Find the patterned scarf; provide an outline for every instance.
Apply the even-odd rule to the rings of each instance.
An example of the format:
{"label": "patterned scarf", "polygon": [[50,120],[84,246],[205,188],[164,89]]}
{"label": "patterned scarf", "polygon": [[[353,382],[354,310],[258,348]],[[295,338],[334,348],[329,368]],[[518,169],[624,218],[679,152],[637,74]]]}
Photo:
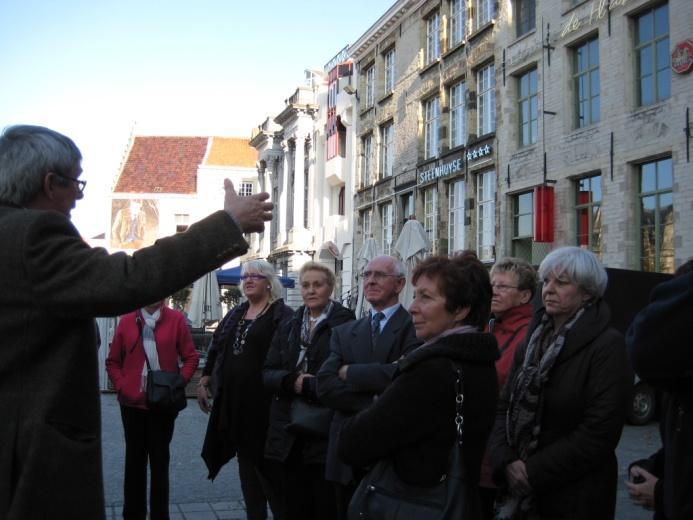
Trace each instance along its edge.
{"label": "patterned scarf", "polygon": [[[144,321],[142,332],[142,340],[146,355],[148,359],[151,370],[160,370],[158,355],[154,333],[157,321],[161,318],[161,308],[159,307],[154,313],[150,314],[143,307],[141,310],[142,317]],[[145,360],[142,373],[142,391],[146,391],[146,387],[148,367]]]}
{"label": "patterned scarf", "polygon": [[[514,380],[508,409],[506,415],[506,439],[509,445],[515,447],[521,460],[526,461],[537,447],[541,426],[543,407],[543,390],[550,372],[561,352],[568,332],[585,311],[586,306],[582,306],[554,335],[553,319],[545,313],[529,339],[522,364]],[[507,489],[501,489],[496,502],[496,520],[505,520],[521,518],[531,519],[539,518],[534,508],[532,493],[522,497],[513,496]]]}
{"label": "patterned scarf", "polygon": [[305,306],[302,318],[300,344],[300,348],[301,348],[296,366],[299,370],[300,373],[306,373],[308,360],[306,353],[318,324],[325,319],[331,313],[334,303],[331,299],[320,315],[316,318],[311,318],[310,310]]}

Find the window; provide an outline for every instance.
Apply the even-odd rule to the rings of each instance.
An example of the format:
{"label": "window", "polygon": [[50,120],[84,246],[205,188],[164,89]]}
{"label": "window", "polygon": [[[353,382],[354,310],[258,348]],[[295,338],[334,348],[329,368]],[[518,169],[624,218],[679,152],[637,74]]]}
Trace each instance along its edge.
{"label": "window", "polygon": [[389,122],[381,127],[381,178],[391,177],[393,174],[394,138],[394,126],[392,122]]}
{"label": "window", "polygon": [[601,257],[601,202],[602,198],[601,185],[601,174],[579,179],[576,184],[576,199],[575,203],[577,215],[577,245],[589,249],[597,255]]}
{"label": "window", "polygon": [[576,99],[576,126],[580,128],[598,122],[600,118],[600,87],[599,64],[599,48],[598,39],[594,38],[577,47],[574,51],[574,88]]}
{"label": "window", "polygon": [[669,98],[670,94],[671,75],[670,70],[668,4],[664,4],[638,16],[635,21],[635,43],[638,89],[638,106],[644,106]]}
{"label": "window", "polygon": [[[310,185],[309,180],[309,171],[307,167],[304,171],[303,202],[303,227],[307,229],[309,228],[309,209],[310,205],[309,192]],[[305,157],[309,157],[308,155]]]}
{"label": "window", "polygon": [[495,131],[495,67],[493,63],[477,71],[477,134],[481,136]]}
{"label": "window", "polygon": [[481,261],[490,261],[494,260],[495,252],[495,208],[496,176],[494,171],[488,171],[477,175],[477,254]]}
{"label": "window", "polygon": [[371,183],[372,165],[373,143],[373,138],[372,133],[362,138],[362,158],[361,185],[362,187],[367,186]]}
{"label": "window", "polygon": [[535,28],[535,0],[515,0],[516,35],[519,37],[529,32]]}
{"label": "window", "polygon": [[639,192],[641,270],[673,273],[674,255],[674,249],[673,245],[674,233],[672,190],[673,181],[671,157],[660,160],[639,165]]}
{"label": "window", "polygon": [[251,196],[253,193],[253,183],[251,182],[242,182],[240,186],[240,190],[238,194],[241,196]]}
{"label": "window", "polygon": [[411,217],[415,217],[414,197],[413,192],[408,192],[400,197],[401,209],[402,213],[402,225]]}
{"label": "window", "polygon": [[532,256],[533,222],[533,192],[526,192],[513,196],[513,225],[512,248],[512,255],[526,260],[531,262]]}
{"label": "window", "polygon": [[439,106],[439,97],[437,96],[425,102],[424,141],[425,148],[424,153],[426,159],[438,156],[439,120],[440,113]]}
{"label": "window", "polygon": [[532,69],[518,78],[519,90],[518,88],[519,128],[519,142],[520,146],[526,146],[530,144],[536,143],[538,130],[538,107],[537,84],[537,69]]}
{"label": "window", "polygon": [[464,41],[465,35],[465,8],[463,0],[450,0],[450,39],[449,46],[451,48]]}
{"label": "window", "polygon": [[190,220],[190,214],[175,214],[174,217],[176,228],[176,233],[180,233],[184,232],[188,229]]}
{"label": "window", "polygon": [[465,232],[464,228],[465,212],[465,181],[457,181],[449,184],[449,200],[450,212],[448,230],[448,254],[464,249]]}
{"label": "window", "polygon": [[364,241],[371,237],[371,222],[372,212],[371,208],[361,211],[361,228],[363,232]]}
{"label": "window", "polygon": [[438,200],[438,192],[436,186],[432,186],[424,191],[424,229],[429,239],[433,243],[437,235]]}
{"label": "window", "polygon": [[345,186],[343,185],[339,188],[338,195],[338,205],[337,209],[338,215],[344,216],[345,214]]}
{"label": "window", "polygon": [[371,106],[374,104],[375,94],[375,68],[376,67],[372,66],[367,69],[365,73],[366,81],[366,106]]}
{"label": "window", "polygon": [[380,209],[382,230],[381,231],[381,245],[383,254],[390,255],[392,251],[393,233],[393,207],[392,203],[384,203]]}
{"label": "window", "polygon": [[450,102],[450,127],[451,131],[450,138],[450,147],[452,148],[466,144],[466,125],[465,102],[465,86],[464,82],[459,82],[451,87],[449,96]]}
{"label": "window", "polygon": [[492,20],[495,13],[495,0],[473,0],[475,9],[474,8],[475,16],[475,30],[480,29]]}
{"label": "window", "polygon": [[436,12],[429,17],[426,21],[426,48],[425,63],[429,64],[438,59],[440,55],[439,23],[439,13]]}
{"label": "window", "polygon": [[385,54],[384,62],[385,64],[385,94],[392,92],[394,90],[395,80],[395,49],[393,48]]}

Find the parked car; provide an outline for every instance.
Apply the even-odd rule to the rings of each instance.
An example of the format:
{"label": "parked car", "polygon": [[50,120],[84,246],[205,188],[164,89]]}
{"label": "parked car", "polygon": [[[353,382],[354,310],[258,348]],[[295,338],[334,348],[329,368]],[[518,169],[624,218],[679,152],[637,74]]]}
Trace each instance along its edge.
{"label": "parked car", "polygon": [[634,378],[634,383],[630,405],[627,416],[627,421],[633,425],[643,425],[648,423],[654,419],[658,411],[659,397],[658,392],[650,385],[642,380],[636,375]]}

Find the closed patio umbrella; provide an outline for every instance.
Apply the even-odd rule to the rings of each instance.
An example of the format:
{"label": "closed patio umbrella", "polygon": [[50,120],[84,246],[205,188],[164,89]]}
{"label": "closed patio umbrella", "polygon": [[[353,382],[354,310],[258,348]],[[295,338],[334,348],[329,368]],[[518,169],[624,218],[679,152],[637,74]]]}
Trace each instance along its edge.
{"label": "closed patio umbrella", "polygon": [[406,222],[393,248],[397,253],[405,266],[405,273],[407,281],[403,290],[400,294],[400,302],[407,310],[413,299],[414,293],[411,281],[411,274],[418,263],[425,257],[426,253],[430,252],[432,245],[422,225],[419,221],[413,219]]}

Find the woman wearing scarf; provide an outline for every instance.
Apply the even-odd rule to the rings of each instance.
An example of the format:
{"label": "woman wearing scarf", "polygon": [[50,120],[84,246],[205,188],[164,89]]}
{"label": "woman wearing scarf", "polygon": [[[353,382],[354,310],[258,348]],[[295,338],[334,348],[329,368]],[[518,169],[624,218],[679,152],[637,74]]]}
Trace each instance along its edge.
{"label": "woman wearing scarf", "polygon": [[[251,260],[243,264],[241,275],[241,289],[247,300],[230,310],[218,326],[212,340],[198,390],[198,403],[205,413],[211,413],[202,451],[202,456],[209,470],[208,478],[213,479],[228,461],[237,456],[241,486],[248,520],[263,520],[267,518],[268,501],[276,518],[278,512],[272,491],[265,474],[263,453],[271,396],[264,388],[262,381],[262,367],[274,333],[279,324],[291,316],[292,310],[281,299],[281,284],[271,264],[262,260]],[[208,399],[214,395],[213,407]]]}
{"label": "woman wearing scarf", "polygon": [[126,444],[123,519],[144,520],[147,516],[147,466],[148,460],[151,474],[150,493],[150,519],[155,520],[165,520],[169,518],[169,448],[177,415],[151,411],[147,409],[145,390],[148,369],[145,360],[145,350],[152,370],[179,371],[179,359],[183,362],[179,372],[187,384],[198,365],[199,356],[196,350],[184,314],[163,306],[163,301],[158,301],[135,312],[124,315],[117,326],[106,363],[107,372],[118,394]]}
{"label": "woman wearing scarf", "polygon": [[529,329],[526,341],[518,347],[508,381],[500,400],[496,422],[490,445],[495,482],[501,487],[496,506],[498,519],[570,518],[575,519],[612,519],[615,511],[617,476],[616,448],[625,419],[631,384],[623,336],[610,326],[610,311],[602,299],[607,283],[607,273],[593,252],[576,247],[564,247],[552,251],[540,265],[539,276],[543,283],[542,294],[543,307],[537,312]]}
{"label": "woman wearing scarf", "polygon": [[463,382],[462,427],[462,458],[466,477],[469,518],[481,518],[478,491],[481,460],[493,422],[497,393],[495,362],[497,355],[497,344],[493,335],[483,332],[490,315],[491,287],[487,270],[474,253],[465,252],[449,258],[444,256],[429,257],[416,266],[412,278],[416,296],[410,310],[417,338],[425,342],[398,362],[399,372],[391,384],[370,407],[345,421],[340,433],[338,450],[344,463],[359,467],[368,467],[382,459],[391,458],[396,475],[405,483],[422,486],[434,486],[448,472],[450,455],[456,438],[456,365],[460,368]]}
{"label": "woman wearing scarf", "polygon": [[275,334],[266,360],[263,374],[264,384],[275,396],[270,412],[270,421],[264,454],[273,468],[273,484],[278,491],[283,507],[283,518],[287,520],[324,520],[336,517],[336,499],[332,485],[325,480],[325,462],[328,437],[305,435],[288,430],[292,400],[300,398],[315,403],[319,403],[316,391],[316,373],[329,354],[331,332],[334,327],[354,319],[353,312],[330,298],[335,286],[335,274],[324,265],[314,262],[308,262],[300,269],[299,282],[304,305],[297,309],[290,320],[282,325]]}

